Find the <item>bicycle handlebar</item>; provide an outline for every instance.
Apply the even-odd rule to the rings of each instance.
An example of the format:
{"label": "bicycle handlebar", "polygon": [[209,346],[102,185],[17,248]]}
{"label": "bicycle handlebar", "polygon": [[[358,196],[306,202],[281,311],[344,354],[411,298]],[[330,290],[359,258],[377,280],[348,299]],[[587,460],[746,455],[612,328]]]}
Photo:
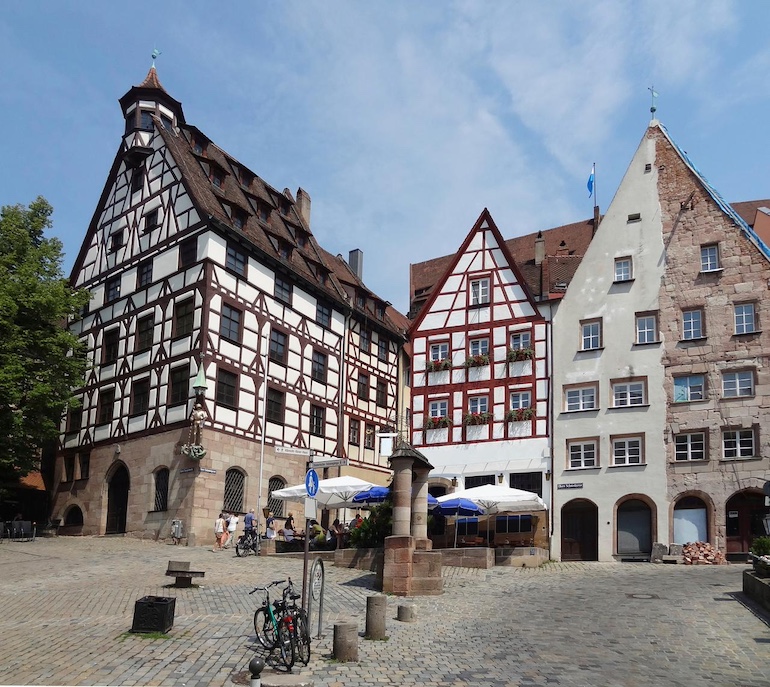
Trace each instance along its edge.
{"label": "bicycle handlebar", "polygon": [[262,587],[256,587],[248,594],[252,594],[257,591],[262,591],[267,592],[269,588],[283,583],[287,580],[276,580]]}

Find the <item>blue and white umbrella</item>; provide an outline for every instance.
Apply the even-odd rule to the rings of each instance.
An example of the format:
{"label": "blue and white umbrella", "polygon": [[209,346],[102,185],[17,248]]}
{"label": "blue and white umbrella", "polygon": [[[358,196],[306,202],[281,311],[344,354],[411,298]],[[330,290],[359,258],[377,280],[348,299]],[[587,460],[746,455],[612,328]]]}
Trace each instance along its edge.
{"label": "blue and white umbrella", "polygon": [[[370,489],[357,494],[353,499],[353,503],[360,505],[370,505],[384,502],[390,496],[390,487],[375,486]],[[428,508],[432,509],[439,503],[434,496],[428,494]]]}
{"label": "blue and white umbrella", "polygon": [[[476,516],[485,514],[485,509],[468,499],[460,497],[454,497],[451,494],[440,497],[437,503],[437,506],[432,509],[434,513],[439,513],[443,515],[462,516]],[[457,523],[455,523],[454,547],[456,548],[457,542]]]}

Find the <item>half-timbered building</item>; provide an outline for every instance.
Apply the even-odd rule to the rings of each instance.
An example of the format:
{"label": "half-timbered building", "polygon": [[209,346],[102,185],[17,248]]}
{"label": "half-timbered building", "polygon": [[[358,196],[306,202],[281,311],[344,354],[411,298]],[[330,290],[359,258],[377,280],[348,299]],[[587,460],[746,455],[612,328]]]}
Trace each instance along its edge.
{"label": "half-timbered building", "polygon": [[[269,500],[269,491],[303,481],[308,455],[348,460],[348,465],[336,469],[385,485],[389,477],[387,458],[381,456],[378,435],[404,431],[401,407],[406,319],[363,284],[361,252],[352,250],[349,261],[322,250],[310,228],[311,199],[303,189],[278,191],[185,120],[182,105],[164,90],[153,66],[141,86],[132,87],[120,100],[126,130],[71,274],[72,285],[92,292],[90,308],[69,325],[87,346],[92,365],[83,388],[76,392],[83,405],[68,415],[63,431],[53,512],[67,530],[93,534],[128,532],[167,537],[172,520],[182,520],[190,544],[213,540],[212,523],[222,509],[239,513],[260,505],[284,515],[285,503]],[[202,406],[200,442],[190,421],[195,402]],[[188,447],[199,444],[206,450],[203,456]]]}
{"label": "half-timbered building", "polygon": [[561,296],[591,234],[591,223],[576,223],[570,239],[577,250],[569,250],[563,238],[547,258],[544,235],[526,238],[534,253],[518,263],[488,211],[484,210],[456,254],[412,267],[412,311],[414,318],[410,332],[412,352],[412,441],[435,467],[431,474],[431,489],[437,494],[453,485],[468,487],[497,482],[539,494],[548,505],[552,498],[547,484],[551,473],[550,418],[550,303]]}

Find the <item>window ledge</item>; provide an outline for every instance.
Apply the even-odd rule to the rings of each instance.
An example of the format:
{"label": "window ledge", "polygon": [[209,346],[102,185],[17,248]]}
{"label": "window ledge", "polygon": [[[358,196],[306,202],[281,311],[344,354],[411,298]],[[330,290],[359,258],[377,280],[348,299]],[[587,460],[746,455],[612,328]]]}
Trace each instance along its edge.
{"label": "window ledge", "polygon": [[717,400],[722,401],[737,401],[755,398],[755,394],[753,393],[749,395],[722,396]]}
{"label": "window ledge", "polygon": [[599,470],[601,466],[597,465],[595,466],[590,466],[574,468],[575,467],[569,467],[565,469],[565,472],[575,472],[593,470]]}
{"label": "window ledge", "polygon": [[663,343],[660,339],[655,341],[647,342],[636,342],[631,346],[636,347],[645,347],[658,346]]}
{"label": "window ledge", "polygon": [[705,458],[705,459],[680,460],[669,461],[669,465],[679,465],[700,464],[705,464],[709,462],[709,459]]}
{"label": "window ledge", "polygon": [[706,275],[721,274],[724,270],[724,268],[720,267],[719,268],[707,270],[700,270],[699,275]]}
{"label": "window ledge", "polygon": [[607,469],[620,469],[625,468],[642,467],[646,467],[646,461],[641,463],[621,464],[614,465],[616,464],[609,465]]}
{"label": "window ledge", "polygon": [[468,305],[469,310],[470,308],[474,309],[486,307],[490,307],[491,306],[491,302],[487,301],[488,302],[478,303],[472,303]]}
{"label": "window ledge", "polygon": [[680,338],[679,343],[685,344],[694,343],[701,343],[707,339],[706,335],[700,337],[696,337],[688,339],[681,339]]}
{"label": "window ledge", "polygon": [[633,278],[623,279],[617,279],[613,280],[612,284],[627,284],[635,281],[635,278],[631,277]]}
{"label": "window ledge", "polygon": [[583,413],[596,412],[601,409],[597,408],[589,408],[573,410],[563,410],[562,413],[565,414],[572,414]]}
{"label": "window ledge", "polygon": [[615,410],[622,410],[638,408],[647,408],[651,406],[648,402],[644,404],[634,404],[618,406],[611,406],[607,408],[608,411]]}
{"label": "window ledge", "polygon": [[763,456],[748,456],[746,457],[724,458],[724,457],[719,459],[720,463],[748,462],[759,461],[763,460]]}
{"label": "window ledge", "polygon": [[600,347],[585,349],[578,349],[577,353],[588,353],[598,351],[602,351],[604,350],[604,346],[600,346]]}
{"label": "window ledge", "polygon": [[760,334],[761,334],[763,330],[757,329],[750,332],[735,333],[731,336],[734,337],[747,337]]}
{"label": "window ledge", "polygon": [[671,401],[672,405],[679,406],[687,406],[691,404],[704,403],[708,402],[712,399],[708,398],[701,399],[685,400],[675,401]]}

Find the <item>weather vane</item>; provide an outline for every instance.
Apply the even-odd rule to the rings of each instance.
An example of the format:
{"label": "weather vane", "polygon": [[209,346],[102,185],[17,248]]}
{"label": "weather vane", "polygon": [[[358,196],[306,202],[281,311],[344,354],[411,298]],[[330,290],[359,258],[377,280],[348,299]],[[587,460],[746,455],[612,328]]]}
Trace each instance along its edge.
{"label": "weather vane", "polygon": [[155,65],[155,61],[159,55],[163,54],[156,48],[152,51],[152,66],[154,69]]}
{"label": "weather vane", "polygon": [[648,89],[651,93],[651,105],[650,110],[653,120],[655,117],[655,113],[657,109],[655,104],[658,93],[654,90],[654,86],[648,87]]}

